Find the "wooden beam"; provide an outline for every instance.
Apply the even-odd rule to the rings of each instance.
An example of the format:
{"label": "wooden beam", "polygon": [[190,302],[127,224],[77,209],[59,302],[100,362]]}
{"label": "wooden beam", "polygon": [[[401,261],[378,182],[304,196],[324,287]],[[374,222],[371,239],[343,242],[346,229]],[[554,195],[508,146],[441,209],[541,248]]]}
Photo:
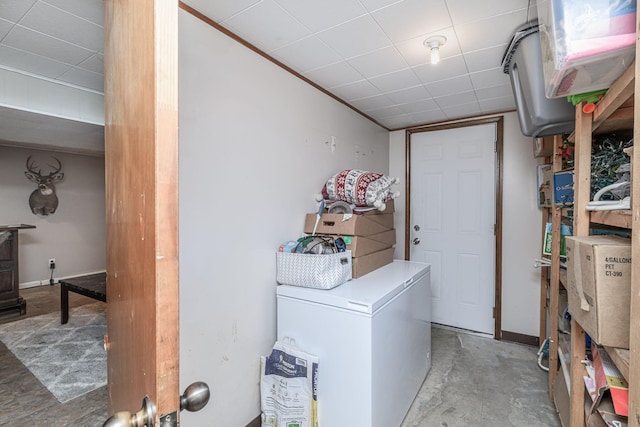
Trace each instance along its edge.
{"label": "wooden beam", "polygon": [[109,413],[120,411],[138,412],[144,397],[148,396],[156,407],[156,425],[159,416],[179,410],[178,267],[178,113],[177,0],[105,0],[105,140],[107,267],[108,385]]}

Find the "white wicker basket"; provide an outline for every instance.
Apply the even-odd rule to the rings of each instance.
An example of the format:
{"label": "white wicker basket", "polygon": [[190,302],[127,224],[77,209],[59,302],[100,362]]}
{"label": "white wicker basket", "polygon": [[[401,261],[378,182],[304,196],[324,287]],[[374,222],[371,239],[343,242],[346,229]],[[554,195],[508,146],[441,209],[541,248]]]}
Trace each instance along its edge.
{"label": "white wicker basket", "polygon": [[276,252],[277,266],[277,283],[282,284],[321,289],[331,289],[346,282],[352,278],[352,260],[351,251],[347,251],[330,254],[308,254]]}

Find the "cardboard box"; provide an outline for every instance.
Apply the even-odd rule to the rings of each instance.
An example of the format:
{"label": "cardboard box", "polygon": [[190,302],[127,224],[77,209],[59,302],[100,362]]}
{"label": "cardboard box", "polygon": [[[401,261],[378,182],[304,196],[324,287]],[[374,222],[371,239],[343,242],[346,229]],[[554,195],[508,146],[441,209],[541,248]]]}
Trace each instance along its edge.
{"label": "cardboard box", "polygon": [[573,204],[574,198],[574,193],[573,189],[574,181],[574,173],[572,172],[558,172],[553,175],[553,196],[554,204],[562,205]]}
{"label": "cardboard box", "polygon": [[355,278],[361,277],[379,268],[392,262],[393,260],[394,248],[390,248],[359,257],[353,257],[352,262],[353,270],[352,277]]}
{"label": "cardboard box", "polygon": [[[585,386],[589,399],[586,399],[586,406],[585,410],[588,415],[585,423],[590,426],[611,426],[626,427],[628,424],[628,417],[619,414],[622,405],[627,413],[628,391],[628,386],[619,373],[614,374],[615,378],[611,377],[610,367],[617,371],[615,367],[604,350],[592,345],[593,362],[587,363],[585,371],[587,375],[583,376]],[[625,394],[614,396],[618,392],[627,392]],[[622,390],[617,386],[623,385]],[[611,384],[607,383],[612,380]]]}
{"label": "cardboard box", "polygon": [[[341,236],[346,244],[346,249],[351,251],[353,257],[360,257],[372,253],[381,251],[389,248],[392,246],[384,242],[375,240],[368,237],[358,236]],[[395,237],[395,229],[393,234]]]}
{"label": "cardboard box", "polygon": [[386,231],[394,228],[394,219],[393,214],[381,214],[379,215],[369,215],[364,217],[368,219],[384,226]]}
{"label": "cardboard box", "polygon": [[[367,216],[359,215],[327,214],[323,214],[318,222],[315,234],[330,234],[360,236],[367,236],[385,232],[393,228],[394,225],[388,226],[390,216],[393,221],[392,214]],[[314,226],[316,222],[317,213],[306,214],[306,219],[304,228],[304,232],[308,234],[312,234],[314,230]],[[384,218],[376,220],[370,219],[384,217]]]}
{"label": "cardboard box", "polygon": [[596,397],[591,408],[591,412],[594,412],[600,404],[606,392],[609,391],[615,414],[624,417],[628,416],[628,401],[629,399],[628,384],[607,353],[604,348],[592,345],[593,365],[595,372]]}
{"label": "cardboard box", "polygon": [[567,272],[569,311],[573,318],[579,323],[595,342],[601,345],[624,348],[629,348],[631,249],[630,240],[617,236],[567,236]]}
{"label": "cardboard box", "polygon": [[391,229],[384,232],[372,235],[367,236],[367,238],[375,241],[383,243],[389,247],[390,247],[396,244],[396,229]]}

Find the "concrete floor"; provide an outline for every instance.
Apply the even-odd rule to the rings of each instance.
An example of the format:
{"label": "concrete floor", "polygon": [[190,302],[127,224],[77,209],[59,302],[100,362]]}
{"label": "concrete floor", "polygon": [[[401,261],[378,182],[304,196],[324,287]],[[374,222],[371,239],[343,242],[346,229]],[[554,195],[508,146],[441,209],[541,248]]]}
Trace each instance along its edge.
{"label": "concrete floor", "polygon": [[[560,422],[547,393],[547,374],[538,367],[536,361],[537,348],[512,343],[502,342],[435,326],[432,331],[432,368],[401,427],[560,427]],[[88,427],[101,426],[107,415],[107,399],[106,386],[61,405],[18,360],[0,343],[0,424],[14,427],[51,426],[67,426]],[[59,310],[59,284],[23,290],[20,295],[27,300],[27,316],[34,316]],[[71,292],[70,299],[71,308],[96,301]],[[0,323],[25,318],[10,315],[0,316]],[[211,427],[219,427],[212,423]]]}
{"label": "concrete floor", "polygon": [[561,427],[554,405],[549,398],[547,385],[548,374],[537,366],[537,348],[518,344],[498,341],[486,337],[469,334],[433,326],[432,331],[432,368],[407,415],[401,427]]}

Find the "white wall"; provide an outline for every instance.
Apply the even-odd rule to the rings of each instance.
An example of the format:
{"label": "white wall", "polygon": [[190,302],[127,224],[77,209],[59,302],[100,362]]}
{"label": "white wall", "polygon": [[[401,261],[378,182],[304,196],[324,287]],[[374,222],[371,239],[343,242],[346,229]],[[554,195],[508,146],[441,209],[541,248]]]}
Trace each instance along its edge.
{"label": "white wall", "polygon": [[[48,258],[56,258],[55,279],[104,270],[106,261],[105,230],[105,199],[104,158],[28,149],[0,146],[0,225],[23,223],[35,225],[35,229],[19,230],[19,271],[21,287],[26,287],[49,283],[50,271],[47,265]],[[58,209],[54,214],[46,216],[34,215],[29,208],[29,196],[37,187],[25,177],[26,159],[32,155],[44,174],[49,172],[48,163],[55,164],[51,156],[58,158],[63,166],[64,179],[56,185],[59,202]]]}
{"label": "white wall", "polygon": [[[210,384],[212,396],[209,405],[198,413],[182,413],[184,425],[219,426],[244,426],[259,414],[259,357],[269,353],[276,337],[275,252],[280,243],[301,236],[306,213],[317,210],[314,194],[319,192],[327,178],[341,169],[356,168],[387,173],[389,162],[388,132],[181,10],[179,23],[180,81],[180,327],[181,389],[200,379]],[[332,136],[336,137],[337,149],[332,153],[329,142]]]}
{"label": "white wall", "polygon": [[[541,212],[537,206],[536,175],[536,166],[538,162],[533,156],[532,139],[522,135],[516,113],[504,114],[503,183],[503,231],[502,254],[503,265],[502,280],[502,330],[533,336],[539,336],[539,301],[540,271],[533,267],[533,261],[540,256],[541,244]],[[390,175],[404,177],[405,169],[405,131],[390,132]],[[395,258],[404,258],[404,203],[396,203],[397,211],[395,219],[398,232]]]}

